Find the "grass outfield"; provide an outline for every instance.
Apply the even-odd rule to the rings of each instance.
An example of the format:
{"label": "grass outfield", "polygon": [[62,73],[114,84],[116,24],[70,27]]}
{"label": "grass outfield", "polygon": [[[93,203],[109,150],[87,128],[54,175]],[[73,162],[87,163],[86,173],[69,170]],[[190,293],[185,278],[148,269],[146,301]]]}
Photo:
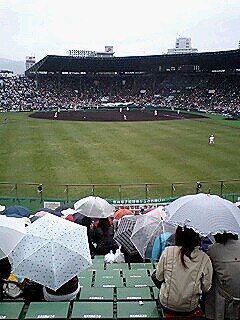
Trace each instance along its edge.
{"label": "grass outfield", "polygon": [[[118,122],[106,123],[55,121],[29,118],[27,113],[0,113],[0,182],[23,183],[43,183],[48,189],[57,189],[49,185],[62,184],[94,184],[159,183],[163,184],[162,191],[157,189],[153,192],[153,196],[170,196],[170,186],[172,182],[189,182],[189,186],[186,186],[186,192],[194,191],[192,181],[205,180],[210,181],[234,179],[240,179],[240,150],[239,146],[240,136],[240,121],[232,121],[213,116],[209,119],[187,120],[176,120],[153,122]],[[240,182],[236,185],[228,184],[225,193],[240,192]],[[212,132],[215,136],[215,146],[208,146],[208,137]],[[24,190],[22,186],[22,196],[33,196],[32,187]],[[116,197],[111,187],[103,196]],[[7,195],[7,190],[2,187],[0,191],[1,196]],[[3,124],[4,118],[8,118],[8,124]],[[219,184],[213,187],[218,188]],[[89,193],[89,188],[85,193]],[[128,196],[127,192],[123,196]]]}

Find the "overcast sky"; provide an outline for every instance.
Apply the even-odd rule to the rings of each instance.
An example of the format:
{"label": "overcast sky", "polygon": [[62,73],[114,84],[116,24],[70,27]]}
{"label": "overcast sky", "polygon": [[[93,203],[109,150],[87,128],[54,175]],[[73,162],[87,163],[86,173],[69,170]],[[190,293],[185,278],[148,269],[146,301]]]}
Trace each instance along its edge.
{"label": "overcast sky", "polygon": [[0,58],[5,58],[17,60],[25,60],[26,55],[35,55],[38,61],[48,54],[67,55],[68,49],[79,49],[103,51],[105,45],[114,45],[115,56],[148,55],[166,53],[168,48],[174,48],[176,37],[192,37],[192,47],[197,48],[200,52],[237,49],[240,38],[240,0],[150,0],[146,1],[140,0],[70,0],[66,1],[54,0],[0,0]]}

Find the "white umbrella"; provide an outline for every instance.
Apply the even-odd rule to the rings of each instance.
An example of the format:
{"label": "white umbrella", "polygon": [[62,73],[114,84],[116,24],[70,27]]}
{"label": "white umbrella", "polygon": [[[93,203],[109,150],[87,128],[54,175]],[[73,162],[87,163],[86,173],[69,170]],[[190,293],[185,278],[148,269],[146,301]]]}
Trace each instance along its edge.
{"label": "white umbrella", "polygon": [[9,217],[2,215],[0,215],[0,259],[1,259],[8,256],[17,244],[23,237],[26,233],[25,222],[24,218],[17,218]]}
{"label": "white umbrella", "polygon": [[234,204],[239,208],[240,208],[240,201],[239,201]]}
{"label": "white umbrella", "polygon": [[212,195],[200,193],[200,194],[184,196],[176,200],[167,206],[165,210],[167,217],[166,221],[173,225],[185,226],[191,228],[203,236],[212,235],[219,233],[224,233],[224,232],[236,234],[240,234],[240,213],[238,208],[230,201],[223,199],[216,195]]}
{"label": "white umbrella", "polygon": [[31,225],[26,228],[27,233],[21,241],[17,245],[12,253],[13,265],[13,270],[15,274],[29,279],[52,289],[56,290],[80,272],[92,265],[87,234],[87,228],[55,216],[51,214],[47,214],[41,218],[37,220]]}
{"label": "white umbrella", "polygon": [[113,215],[115,210],[114,206],[110,205],[106,200],[99,197],[98,197],[91,196],[87,197],[77,201],[74,205],[74,209],[84,215],[88,217],[95,218],[104,218],[109,217]]}
{"label": "white umbrella", "polygon": [[77,212],[73,209],[69,208],[68,209],[62,210],[61,213],[63,216],[63,218],[65,218],[69,215],[72,215],[76,213]]}

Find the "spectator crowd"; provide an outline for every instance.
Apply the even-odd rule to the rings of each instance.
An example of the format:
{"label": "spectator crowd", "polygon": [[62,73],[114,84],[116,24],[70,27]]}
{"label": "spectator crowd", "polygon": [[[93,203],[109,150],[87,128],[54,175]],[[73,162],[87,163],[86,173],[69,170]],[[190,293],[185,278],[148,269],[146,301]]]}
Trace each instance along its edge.
{"label": "spectator crowd", "polygon": [[[166,243],[157,261],[157,266],[151,277],[159,290],[159,302],[164,312],[177,316],[190,316],[202,309],[205,313],[207,319],[239,319],[240,311],[240,280],[239,276],[240,266],[240,242],[237,234],[228,231],[222,232],[218,231],[210,242],[208,237],[201,236],[200,231],[191,227],[178,225],[174,230],[171,246]],[[110,252],[118,251],[118,244],[115,240],[114,233],[118,233],[121,223],[126,224],[124,220],[136,217],[129,212],[119,210],[111,217],[92,219],[68,207],[60,206],[54,210],[41,208],[32,216],[27,208],[16,206],[6,208],[1,207],[0,216],[15,218],[24,218],[25,223],[30,226],[47,214],[57,216],[57,220],[66,219],[87,228],[87,235],[90,253],[92,258],[96,255],[106,255]],[[44,300],[49,301],[68,301],[75,300],[80,290],[79,280],[77,274],[56,290],[51,289],[36,282],[32,282],[28,279],[24,279],[20,291],[23,291],[23,297],[28,301]],[[16,277],[11,271],[11,254],[10,258],[6,257],[0,259],[0,300],[5,299],[8,292],[6,288],[7,279]],[[130,257],[124,254],[126,262],[144,262],[140,255]],[[238,216],[240,211],[234,204],[229,204]],[[146,214],[143,210],[138,217],[151,215],[151,211]],[[203,241],[207,245],[203,250]],[[119,225],[117,229],[114,220]],[[168,213],[165,209],[162,214]]]}
{"label": "spectator crowd", "polygon": [[71,76],[54,77],[53,75],[39,76],[38,81],[22,76],[3,77],[0,82],[0,112],[13,111],[29,111],[78,110],[84,108],[100,108],[106,103],[128,103],[137,108],[148,107],[194,110],[238,117],[240,114],[240,87],[239,76],[201,75],[188,76],[180,75],[171,75],[170,74],[154,79],[146,76],[138,77],[123,76],[119,78],[106,77],[98,78],[80,78],[73,75]]}

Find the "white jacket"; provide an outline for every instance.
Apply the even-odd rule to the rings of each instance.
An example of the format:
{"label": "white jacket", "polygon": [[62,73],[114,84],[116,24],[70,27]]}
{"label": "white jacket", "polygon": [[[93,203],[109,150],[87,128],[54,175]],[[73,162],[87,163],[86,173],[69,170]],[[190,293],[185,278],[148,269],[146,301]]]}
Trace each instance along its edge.
{"label": "white jacket", "polygon": [[184,257],[187,267],[186,269],[182,264],[180,254],[180,246],[170,246],[165,249],[158,263],[156,273],[156,278],[161,281],[163,281],[159,294],[160,302],[164,307],[177,312],[192,312],[198,305],[200,296],[202,292],[206,292],[211,288],[213,270],[211,261],[207,254],[202,251],[197,247],[196,247],[191,254],[192,260],[185,256]]}

